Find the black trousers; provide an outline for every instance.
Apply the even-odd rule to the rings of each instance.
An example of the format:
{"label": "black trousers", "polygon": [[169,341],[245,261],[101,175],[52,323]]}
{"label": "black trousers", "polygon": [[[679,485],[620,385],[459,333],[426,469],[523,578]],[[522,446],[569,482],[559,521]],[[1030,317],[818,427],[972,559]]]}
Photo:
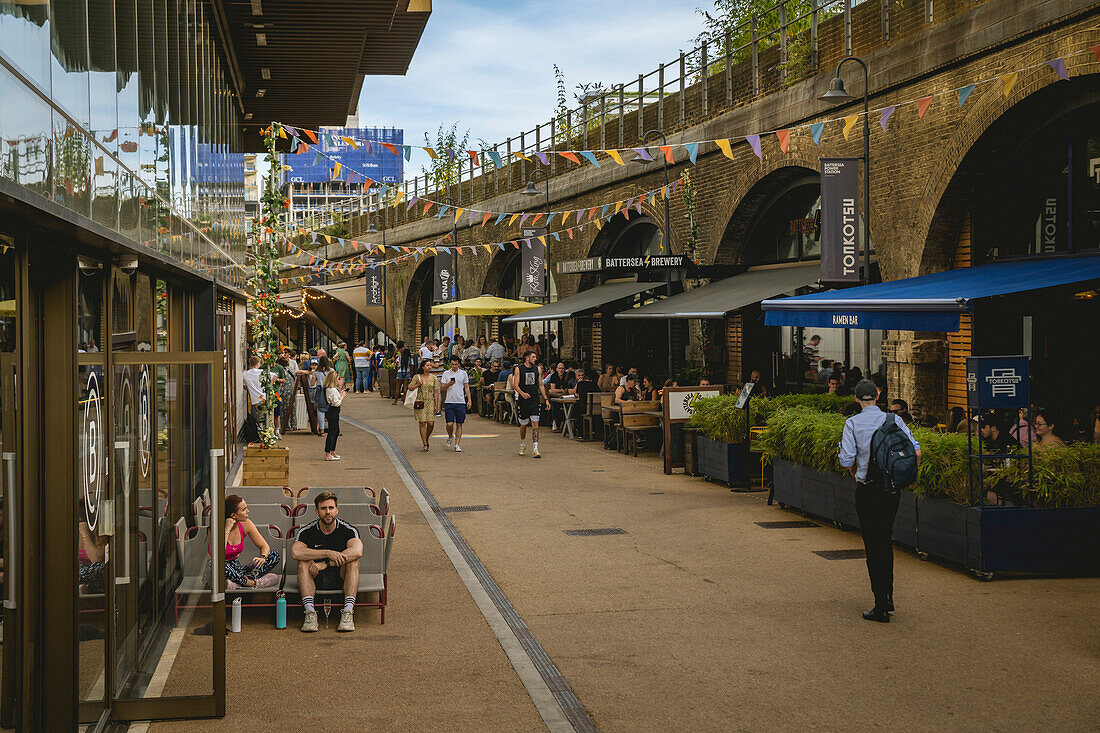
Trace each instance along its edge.
{"label": "black trousers", "polygon": [[892,597],[893,581],[893,558],[892,529],[899,504],[900,492],[888,493],[884,491],[881,482],[873,481],[869,483],[857,483],[855,501],[866,552],[866,561],[876,609],[884,609],[888,598]]}
{"label": "black trousers", "polygon": [[326,419],[327,435],[325,443],[325,452],[329,453],[335,450],[338,436],[340,435],[340,427],[339,423],[340,417],[340,408],[330,405],[325,415]]}

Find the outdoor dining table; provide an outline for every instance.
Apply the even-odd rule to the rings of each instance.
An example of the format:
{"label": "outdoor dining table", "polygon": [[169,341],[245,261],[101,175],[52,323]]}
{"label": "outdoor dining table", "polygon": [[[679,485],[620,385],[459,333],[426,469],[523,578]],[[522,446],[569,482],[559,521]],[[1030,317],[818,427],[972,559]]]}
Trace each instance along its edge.
{"label": "outdoor dining table", "polygon": [[572,413],[576,404],[579,402],[576,396],[567,396],[565,397],[559,397],[551,398],[551,402],[562,405],[564,414],[564,422],[562,432],[562,436],[571,439],[575,439],[575,434],[572,424]]}

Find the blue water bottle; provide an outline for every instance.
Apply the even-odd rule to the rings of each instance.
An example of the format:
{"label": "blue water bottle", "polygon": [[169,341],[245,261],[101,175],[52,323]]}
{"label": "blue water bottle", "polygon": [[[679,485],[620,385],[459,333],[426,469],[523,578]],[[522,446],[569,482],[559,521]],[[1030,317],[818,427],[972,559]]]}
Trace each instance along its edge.
{"label": "blue water bottle", "polygon": [[286,619],[287,605],[285,595],[281,590],[277,595],[276,602],[276,618],[275,625],[277,629],[286,629]]}

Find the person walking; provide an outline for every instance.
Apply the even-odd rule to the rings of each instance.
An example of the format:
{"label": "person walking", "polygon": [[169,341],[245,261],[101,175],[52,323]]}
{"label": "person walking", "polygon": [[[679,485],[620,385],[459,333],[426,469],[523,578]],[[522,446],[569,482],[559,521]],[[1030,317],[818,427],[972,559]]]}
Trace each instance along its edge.
{"label": "person walking", "polygon": [[854,393],[862,411],[846,420],[839,449],[839,464],[847,468],[856,480],[856,508],[866,552],[866,562],[875,604],[873,610],[863,612],[863,619],[887,624],[894,609],[893,597],[893,558],[892,529],[898,508],[900,495],[898,491],[888,491],[881,467],[872,464],[871,449],[872,438],[887,419],[892,419],[913,444],[918,467],[921,455],[920,446],[904,422],[886,414],[875,405],[880,392],[874,382],[864,379],[855,386]]}
{"label": "person walking", "polygon": [[414,405],[414,415],[419,425],[420,434],[423,442],[422,451],[429,452],[429,439],[434,428],[434,424],[437,408],[440,404],[440,387],[439,380],[432,372],[434,362],[430,359],[424,359],[420,364],[418,373],[408,383],[408,389],[416,389],[417,393]]}
{"label": "person walking", "polygon": [[[406,393],[412,373],[413,359],[410,349],[404,348],[396,358],[396,385],[393,403],[395,405],[400,404]],[[421,364],[431,361],[430,357],[422,360]]]}
{"label": "person walking", "polygon": [[336,461],[342,459],[335,451],[337,440],[340,434],[340,405],[347,392],[347,387],[339,384],[339,378],[335,370],[330,370],[324,378],[324,393],[322,399],[327,400],[328,406],[326,417],[327,427],[327,433],[325,445],[325,460]]}
{"label": "person walking", "polygon": [[365,393],[371,389],[371,381],[370,377],[372,350],[361,340],[352,353],[355,376],[354,389],[355,393]]}
{"label": "person walking", "polygon": [[516,407],[519,425],[520,446],[519,456],[526,455],[526,436],[528,423],[532,426],[532,458],[541,458],[538,446],[538,437],[540,414],[540,406],[544,404],[549,410],[550,404],[543,379],[543,371],[541,365],[536,365],[538,355],[536,351],[530,349],[525,355],[523,363],[516,366],[513,374],[512,383],[515,391]]}
{"label": "person walking", "polygon": [[462,452],[460,444],[466,411],[472,407],[472,401],[469,385],[470,380],[466,371],[461,368],[461,358],[456,354],[450,358],[450,368],[442,374],[441,383],[446,390],[444,405],[445,422],[448,436],[446,447],[453,447],[455,452]]}

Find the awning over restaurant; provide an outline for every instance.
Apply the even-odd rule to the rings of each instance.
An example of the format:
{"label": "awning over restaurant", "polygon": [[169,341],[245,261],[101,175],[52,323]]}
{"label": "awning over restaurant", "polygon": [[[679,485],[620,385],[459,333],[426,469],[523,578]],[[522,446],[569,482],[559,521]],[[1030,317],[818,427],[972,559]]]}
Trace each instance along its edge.
{"label": "awning over restaurant", "polygon": [[839,291],[824,292],[795,297],[762,301],[766,325],[832,328],[887,329],[951,332],[959,331],[959,313],[972,312],[972,302],[978,299],[1068,285],[1100,279],[1100,255],[1082,255],[1034,260],[1002,261],[906,279],[880,283]]}
{"label": "awning over restaurant", "polygon": [[367,305],[367,294],[366,277],[336,283],[312,286],[306,286],[305,289],[322,294],[341,303],[348,308],[371,321],[377,328],[392,336],[395,332],[393,325],[394,321],[392,311],[388,312],[381,305],[375,306]]}
{"label": "awning over restaurant", "polygon": [[638,282],[619,282],[617,283],[607,283],[527,312],[503,318],[504,322],[518,322],[560,320],[574,317],[614,301],[665,286],[663,282],[642,283]]}
{"label": "awning over restaurant", "polygon": [[618,313],[615,317],[625,319],[687,319],[724,318],[731,312],[770,297],[812,284],[818,280],[820,272],[820,262],[784,267],[755,269],[708,284],[659,301]]}

